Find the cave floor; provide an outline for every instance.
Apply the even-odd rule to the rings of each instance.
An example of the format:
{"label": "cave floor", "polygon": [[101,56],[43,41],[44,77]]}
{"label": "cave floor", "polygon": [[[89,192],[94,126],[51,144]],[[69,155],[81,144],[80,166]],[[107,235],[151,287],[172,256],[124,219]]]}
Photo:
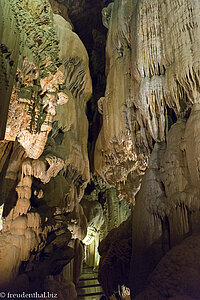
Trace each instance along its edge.
{"label": "cave floor", "polygon": [[93,300],[98,300],[103,295],[103,291],[101,285],[99,284],[98,277],[98,271],[93,269],[93,267],[90,267],[84,264],[82,273],[78,284],[77,287],[78,300],[84,300],[82,299]]}

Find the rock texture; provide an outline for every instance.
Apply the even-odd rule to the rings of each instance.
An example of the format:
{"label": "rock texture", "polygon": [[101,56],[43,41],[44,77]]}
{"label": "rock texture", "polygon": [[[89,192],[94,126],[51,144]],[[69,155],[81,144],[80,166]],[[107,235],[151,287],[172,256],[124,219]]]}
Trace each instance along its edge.
{"label": "rock texture", "polygon": [[99,175],[120,190],[122,183],[129,182],[130,178],[134,178],[137,182],[132,182],[137,193],[140,182],[139,178],[144,172],[147,165],[149,154],[153,146],[154,141],[164,141],[168,126],[168,119],[167,114],[169,110],[178,116],[186,115],[192,104],[198,103],[198,75],[199,61],[197,48],[199,44],[198,33],[199,28],[198,9],[195,2],[160,2],[155,0],[150,3],[146,1],[116,1],[103,10],[104,22],[108,28],[108,33],[106,51],[107,69],[107,81],[105,97],[99,100],[99,110],[103,115],[103,125],[96,144],[95,157],[95,168]]}
{"label": "rock texture", "polygon": [[186,239],[179,245],[170,250],[157,266],[151,275],[148,280],[148,284],[144,291],[134,299],[140,300],[151,299],[156,299],[160,300],[169,299],[173,300],[178,299],[199,299],[199,264],[198,266],[199,258],[199,235],[194,235]]}
{"label": "rock texture", "polygon": [[[106,50],[106,60],[107,81],[105,97],[99,99],[99,110],[103,115],[103,125],[96,144],[95,153],[95,169],[98,174],[113,186],[117,188],[119,196],[135,204],[132,216],[132,254],[129,281],[132,291],[132,297],[143,289],[149,275],[167,251],[183,240],[187,236],[199,231],[199,204],[197,199],[199,194],[198,139],[199,93],[199,35],[199,4],[195,1],[137,1],[123,1],[117,0],[102,11],[103,21],[108,30]],[[147,292],[144,299],[158,299],[155,295],[151,297]],[[190,297],[185,290],[182,295],[173,295],[179,297]],[[165,280],[165,270],[163,269],[162,280]],[[109,289],[110,296],[114,289]],[[105,290],[109,291],[106,285]]]}
{"label": "rock texture", "polygon": [[[19,32],[19,52],[16,60],[17,68],[14,82],[8,83],[13,87],[8,114],[5,140],[0,141],[0,179],[2,186],[0,204],[4,203],[3,216],[1,220],[0,243],[0,267],[1,273],[0,286],[5,289],[34,291],[51,290],[55,292],[59,290],[60,299],[76,299],[76,293],[74,283],[77,283],[80,272],[82,260],[82,247],[77,239],[82,240],[87,234],[87,220],[82,207],[79,203],[83,196],[85,188],[90,178],[87,148],[88,123],[85,111],[87,102],[92,93],[92,89],[87,51],[78,37],[72,30],[71,24],[59,15],[53,14],[48,1],[20,1],[14,0],[1,3],[4,17],[8,19],[9,10]],[[62,273],[63,267],[70,263],[71,267],[68,273]],[[5,69],[7,77],[10,71]],[[55,276],[60,276],[57,283]]]}
{"label": "rock texture", "polygon": [[[24,1],[22,2],[14,0],[12,1],[7,1],[3,10],[7,18],[8,8],[16,23],[16,28],[19,32],[18,42],[16,43],[19,48],[18,56],[16,57],[17,71],[15,75],[15,82],[12,82],[12,94],[9,107],[8,119],[7,121],[5,139],[13,141],[17,138],[20,143],[26,150],[29,157],[38,158],[42,153],[48,134],[51,129],[52,119],[55,114],[55,107],[59,98],[58,92],[60,91],[60,86],[64,80],[62,73],[57,71],[60,64],[58,52],[58,40],[55,34],[55,30],[53,26],[53,15],[48,1],[43,2],[41,6],[40,1]],[[10,47],[15,47],[15,40],[12,39]],[[3,28],[7,28],[5,23]]]}
{"label": "rock texture", "polygon": [[[17,68],[19,53],[19,33],[14,15],[10,7],[7,2],[3,0],[0,4],[0,28],[1,26],[0,33],[0,78],[0,108],[2,115],[0,125],[0,140],[4,139],[4,136],[6,127],[7,117],[11,94],[14,80]],[[10,18],[7,18],[9,14]]]}
{"label": "rock texture", "polygon": [[90,182],[87,187],[85,194],[81,202],[85,214],[87,218],[87,235],[84,239],[83,242],[85,246],[85,261],[89,266],[98,267],[100,258],[99,253],[99,243],[101,245],[101,241],[106,238],[109,233],[115,229],[130,216],[131,211],[130,206],[125,200],[119,201],[119,198],[117,196],[116,190],[108,185],[100,179],[97,175],[93,175]]}
{"label": "rock texture", "polygon": [[[87,263],[91,266],[97,267],[99,263],[98,245],[100,254],[99,279],[107,296],[112,299],[121,285],[124,295],[131,288],[132,299],[198,299],[199,289],[198,285],[199,277],[198,255],[200,223],[199,186],[200,179],[199,146],[200,87],[199,82],[200,62],[200,6],[197,0],[133,0],[98,1],[64,0],[0,0],[0,107],[2,116],[0,124],[0,289],[19,291],[51,291],[59,294],[59,299],[76,299],[75,286],[78,282],[84,255]],[[91,71],[95,93],[87,106],[88,101],[92,94]],[[73,29],[83,38],[88,52],[78,36]],[[105,33],[107,29],[106,53],[104,53]],[[105,85],[104,62],[106,56],[106,80]],[[105,29],[98,23],[101,16]]]}
{"label": "rock texture", "polygon": [[127,287],[129,286],[129,280],[128,276],[129,272],[132,247],[131,221],[130,216],[129,218],[118,227],[111,230],[110,231],[104,240],[100,243],[99,250],[101,257],[99,268],[99,274],[98,278],[104,290],[105,294],[110,298],[114,293],[118,292],[118,287],[123,285]]}
{"label": "rock texture", "polygon": [[[192,156],[188,156],[187,147],[188,127],[190,123],[190,137],[196,128],[191,125],[191,118],[193,121],[196,108],[195,104],[188,120],[179,119],[171,128],[168,134],[167,143],[159,144],[155,146],[150,160],[150,165],[148,170],[145,175],[137,200],[138,200],[133,213],[133,254],[132,258],[135,272],[133,281],[136,289],[140,287],[140,283],[144,284],[145,279],[155,266],[163,255],[172,247],[183,240],[186,236],[194,233],[199,230],[199,224],[198,217],[199,213],[198,194],[199,194],[198,185],[192,182],[192,177],[189,170]],[[138,226],[140,226],[140,232],[137,231]],[[193,168],[193,177],[195,172],[195,168]]]}

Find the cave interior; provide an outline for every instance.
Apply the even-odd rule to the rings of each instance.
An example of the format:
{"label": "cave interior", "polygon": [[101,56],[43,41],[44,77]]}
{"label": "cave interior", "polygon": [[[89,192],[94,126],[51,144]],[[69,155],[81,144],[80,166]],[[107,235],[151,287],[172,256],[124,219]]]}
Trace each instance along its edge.
{"label": "cave interior", "polygon": [[0,4],[0,227],[0,298],[13,299],[104,300],[168,300],[200,300],[200,85],[200,2],[195,0],[2,0]]}

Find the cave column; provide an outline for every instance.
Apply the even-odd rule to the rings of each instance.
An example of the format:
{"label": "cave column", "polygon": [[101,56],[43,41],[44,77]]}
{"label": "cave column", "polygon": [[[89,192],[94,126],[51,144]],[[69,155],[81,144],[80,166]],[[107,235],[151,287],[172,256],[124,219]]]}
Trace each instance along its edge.
{"label": "cave column", "polygon": [[19,34],[14,16],[13,15],[9,2],[10,1],[2,0],[0,2],[0,112],[1,116],[0,121],[0,140],[4,139],[4,137],[6,126],[8,112],[10,99],[17,67],[19,52]]}

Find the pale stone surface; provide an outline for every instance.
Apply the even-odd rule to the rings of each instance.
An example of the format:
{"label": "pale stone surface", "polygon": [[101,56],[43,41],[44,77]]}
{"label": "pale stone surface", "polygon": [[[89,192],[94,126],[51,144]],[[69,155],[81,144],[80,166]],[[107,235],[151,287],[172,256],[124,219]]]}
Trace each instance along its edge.
{"label": "pale stone surface", "polygon": [[192,136],[195,131],[198,118],[192,111],[188,121],[179,119],[171,128],[168,135],[166,144],[156,145],[151,156],[149,168],[144,177],[140,190],[136,199],[136,205],[133,214],[133,244],[132,267],[135,271],[131,276],[135,291],[140,290],[144,284],[147,277],[153,270],[163,255],[172,247],[183,240],[188,235],[200,230],[199,217],[199,187],[196,181],[198,170],[194,164],[191,169],[191,165],[195,161],[192,153],[195,152],[197,158],[198,144],[196,141],[197,133],[193,139],[192,144],[193,151],[191,153],[191,138],[188,142],[188,137]]}
{"label": "pale stone surface", "polygon": [[4,204],[3,203],[0,207],[0,232],[2,230],[3,226],[3,218],[2,217]]}
{"label": "pale stone surface", "polygon": [[[12,92],[6,129],[5,139],[14,141],[16,138],[26,150],[29,157],[38,158],[42,153],[48,134],[51,129],[52,118],[55,113],[55,107],[59,98],[57,94],[59,90],[59,84],[63,83],[63,73],[57,72],[59,63],[58,50],[58,42],[53,25],[52,12],[48,1],[23,1],[12,0],[7,2],[7,8],[5,5],[4,9],[6,12],[9,7],[16,21],[16,26],[19,32],[19,39],[17,45],[19,48],[19,54],[16,59],[17,63],[17,71]],[[43,86],[42,80],[49,83],[45,90]]]}
{"label": "pale stone surface", "polygon": [[[198,89],[199,55],[198,49],[199,45],[199,5],[194,1],[172,1],[162,1],[154,0],[150,2],[145,0],[137,1],[119,1],[109,4],[108,9],[103,10],[103,19],[108,31],[106,50],[106,60],[107,82],[105,96],[99,100],[99,109],[103,116],[103,125],[96,144],[94,164],[97,173],[120,191],[123,196],[127,194],[121,187],[123,181],[129,190],[129,179],[139,177],[144,173],[147,166],[149,154],[153,146],[153,140],[158,142],[164,141],[168,127],[167,112],[167,106],[174,109],[177,116],[183,116],[193,104],[199,102]],[[138,180],[132,183],[136,194],[141,184]],[[131,200],[134,200],[134,193]]]}
{"label": "pale stone surface", "polygon": [[[46,281],[46,287],[60,292],[61,299],[76,297],[74,284],[79,278],[83,254],[80,240],[84,240],[89,226],[89,232],[85,244],[96,243],[100,230],[100,239],[110,232],[100,246],[101,259],[99,277],[106,292],[110,296],[123,284],[130,287],[133,295],[141,293],[149,277],[148,286],[139,299],[163,299],[167,298],[178,299],[199,298],[199,270],[195,269],[195,262],[198,258],[199,242],[194,233],[200,230],[200,211],[199,134],[199,75],[200,47],[199,20],[200,5],[196,0],[150,1],[117,0],[102,11],[103,22],[108,29],[106,52],[106,63],[107,83],[105,95],[99,99],[98,108],[104,121],[96,144],[94,158],[95,170],[105,183],[97,185],[92,178],[96,191],[89,191],[87,201],[81,201],[90,177],[87,147],[88,137],[88,124],[85,111],[87,102],[93,91],[89,71],[89,60],[86,49],[74,32],[65,12],[65,18],[53,13],[48,2],[39,0],[9,0],[10,7],[2,0],[0,7],[9,11],[17,26],[21,43],[13,58],[18,67],[9,110],[6,134],[7,141],[0,142],[0,165],[2,189],[1,205],[5,201],[3,213],[4,225],[0,232],[0,285],[5,286],[16,278],[19,267],[23,268],[26,287],[33,280],[35,286]],[[131,212],[123,203],[124,199],[134,205],[132,217],[117,229],[112,230]],[[10,68],[5,63],[6,56],[1,53],[0,61],[10,75]],[[55,12],[60,13],[60,6],[51,0]],[[169,249],[182,242],[179,248],[175,248],[166,255]],[[191,239],[183,241],[185,237],[192,234]],[[98,251],[94,245],[94,258]]]}
{"label": "pale stone surface", "polygon": [[0,108],[1,113],[0,128],[0,140],[4,139],[5,131],[6,127],[8,110],[10,101],[10,98],[15,77],[19,55],[19,45],[20,41],[18,28],[16,27],[17,23],[11,8],[7,0],[2,0],[0,3],[0,47]]}
{"label": "pale stone surface", "polygon": [[[0,145],[1,149],[1,171],[5,172],[4,188],[2,193],[3,199],[6,203],[4,226],[0,232],[0,266],[1,274],[0,287],[9,287],[16,276],[22,261],[27,262],[24,272],[31,284],[41,288],[45,277],[50,274],[55,275],[62,271],[63,266],[73,258],[73,249],[67,246],[71,238],[81,240],[85,237],[87,229],[87,221],[82,206],[79,204],[90,176],[87,149],[88,122],[85,111],[87,102],[92,92],[91,80],[88,66],[89,62],[87,52],[79,38],[72,30],[70,23],[58,15],[53,14],[47,1],[20,1],[12,0],[15,17],[19,23],[21,40],[28,34],[27,44],[19,46],[23,57],[19,59],[15,85],[13,89],[7,124],[6,139],[11,142],[2,141]],[[63,299],[69,298],[70,293],[75,300],[76,296],[74,284],[70,281],[65,284],[61,281],[57,290],[63,287]],[[76,263],[76,277],[72,280],[77,281],[80,274],[80,264],[77,256]],[[32,114],[33,96],[38,100],[35,106],[35,115]],[[43,260],[41,255],[45,252],[47,258]],[[30,17],[30,27],[25,21]],[[30,254],[34,250],[37,255],[37,260],[35,254]],[[26,23],[20,23],[19,17]],[[62,107],[57,110],[56,105]],[[49,140],[47,137],[50,130]],[[78,249],[74,243],[73,247]],[[52,47],[48,47],[52,42]]]}
{"label": "pale stone surface", "polygon": [[[200,230],[199,216],[199,88],[200,55],[198,50],[200,45],[199,33],[200,27],[199,20],[200,6],[196,1],[160,1],[156,0],[126,1],[115,0],[114,4],[103,10],[103,21],[108,29],[106,51],[107,59],[106,63],[107,81],[105,96],[98,101],[99,111],[103,116],[103,125],[96,144],[94,163],[96,172],[105,180],[118,189],[118,193],[130,202],[136,201],[132,218],[132,259],[129,278],[133,296],[144,288],[148,276],[168,250],[179,243],[188,235]],[[144,299],[160,299],[155,296],[151,298]],[[110,284],[108,279],[106,289]],[[144,176],[141,183],[141,174]],[[186,298],[190,295],[184,294]]]}

